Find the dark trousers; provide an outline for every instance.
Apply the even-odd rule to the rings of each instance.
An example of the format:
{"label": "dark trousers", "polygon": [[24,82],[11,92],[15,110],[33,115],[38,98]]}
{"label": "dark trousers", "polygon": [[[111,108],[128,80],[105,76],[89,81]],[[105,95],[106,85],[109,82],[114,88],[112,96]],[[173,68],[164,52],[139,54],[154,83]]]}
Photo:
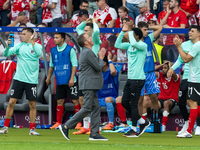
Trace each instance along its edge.
{"label": "dark trousers", "polygon": [[132,124],[132,126],[136,126],[137,125],[137,121],[140,117],[139,113],[138,112],[138,102],[140,97],[141,91],[145,83],[145,80],[138,80],[128,79],[125,86],[124,87],[122,99],[122,101],[121,103],[124,108],[131,114]]}
{"label": "dark trousers", "polygon": [[10,10],[0,10],[0,19],[1,17],[0,22],[0,26],[6,26],[10,24],[10,18],[6,17],[8,16],[6,15],[10,13]]}

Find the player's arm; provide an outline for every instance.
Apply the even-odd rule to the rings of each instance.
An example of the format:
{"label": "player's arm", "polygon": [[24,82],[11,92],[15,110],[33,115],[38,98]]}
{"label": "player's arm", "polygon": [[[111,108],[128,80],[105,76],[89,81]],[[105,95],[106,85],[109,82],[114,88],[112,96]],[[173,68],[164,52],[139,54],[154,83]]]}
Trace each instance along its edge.
{"label": "player's arm", "polygon": [[157,65],[155,66],[155,70],[156,72],[159,68],[163,67],[164,64],[159,64],[161,65]]}
{"label": "player's arm", "polygon": [[178,58],[175,63],[171,66],[167,73],[167,77],[170,78],[168,77],[172,77],[172,75],[175,69],[176,70],[183,62],[183,61],[180,55],[181,54],[179,54]]}
{"label": "player's arm", "polygon": [[139,50],[146,50],[147,49],[147,45],[145,43],[140,40],[139,42],[136,41],[133,35],[133,31],[130,31],[128,32],[129,36],[129,41],[132,47],[133,47]]}
{"label": "player's arm", "polygon": [[160,25],[157,25],[153,26],[149,26],[149,30],[154,30],[153,35],[154,40],[155,39],[160,35],[160,31],[161,32],[163,27]]}
{"label": "player's arm", "polygon": [[76,28],[76,30],[79,36],[80,35],[84,33],[84,29],[86,25],[85,21],[83,21],[83,22],[79,24]]}
{"label": "player's arm", "polygon": [[[173,71],[172,75],[172,79],[173,77],[174,81],[177,81],[178,79],[178,75],[174,72],[176,71]],[[172,62],[169,62],[169,68],[171,68],[173,64]]]}
{"label": "player's arm", "polygon": [[123,42],[122,44],[123,35],[124,37],[125,32],[121,31],[117,38],[117,39],[115,43],[114,47],[125,50],[129,50],[128,49],[130,45],[130,43],[128,42]]}
{"label": "player's arm", "polygon": [[[195,48],[191,48],[193,49],[188,53],[184,52],[181,46],[182,42],[182,41],[177,34],[174,39],[173,40],[173,41],[177,48],[181,57],[185,63],[190,62],[194,57],[195,56],[196,56],[197,51],[195,51]],[[193,55],[190,55],[191,54]]]}
{"label": "player's arm", "polygon": [[[112,62],[111,57],[112,59],[112,55],[109,51],[108,53],[108,61],[109,65],[108,63],[110,69],[111,75],[116,76],[117,74],[116,68],[115,67],[113,63]],[[116,55],[115,54],[115,56],[116,56]]]}
{"label": "player's arm", "polygon": [[70,79],[68,84],[70,88],[71,87],[74,85],[74,78],[76,73],[77,67],[78,62],[77,64],[77,58],[76,53],[73,47],[70,52],[70,61],[72,65],[72,70]]}
{"label": "player's arm", "polygon": [[157,71],[155,71],[156,78],[159,78],[159,72]]}
{"label": "player's arm", "polygon": [[95,23],[93,23],[93,32],[92,37],[94,44],[101,44],[102,43],[100,39],[100,35],[99,37],[100,31],[98,25]]}
{"label": "player's arm", "polygon": [[8,45],[12,43],[11,38],[10,40],[8,36],[8,38],[7,47],[5,49],[3,53],[4,58],[5,57],[9,57],[8,56],[17,54],[21,45],[23,44],[19,43],[13,47],[12,48],[8,47],[10,46]]}
{"label": "player's arm", "polygon": [[11,3],[11,0],[7,0],[3,5],[3,10],[4,10],[8,9],[11,5],[10,1]]}
{"label": "player's arm", "polygon": [[42,45],[41,44],[37,44],[34,42],[34,38],[36,34],[35,30],[34,32],[30,39],[31,43],[32,43],[33,49],[37,56],[40,56],[42,53]]}
{"label": "player's arm", "polygon": [[49,66],[48,75],[46,80],[47,86],[50,84],[51,84],[51,77],[53,73],[54,69],[54,65],[52,61],[52,56],[50,53],[50,61]]}

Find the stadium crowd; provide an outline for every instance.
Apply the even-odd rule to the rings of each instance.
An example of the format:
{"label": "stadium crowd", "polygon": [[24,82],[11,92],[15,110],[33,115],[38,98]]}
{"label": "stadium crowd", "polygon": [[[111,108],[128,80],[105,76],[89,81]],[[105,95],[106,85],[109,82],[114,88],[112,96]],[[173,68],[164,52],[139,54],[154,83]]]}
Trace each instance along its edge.
{"label": "stadium crowd", "polygon": [[[103,130],[112,130],[114,127],[114,108],[116,104],[117,112],[122,122],[119,126],[124,127],[128,126],[126,118],[126,109],[131,115],[132,123],[135,124],[133,111],[129,111],[129,107],[137,111],[141,118],[139,121],[141,125],[150,123],[146,119],[148,108],[153,108],[157,110],[163,108],[162,116],[162,131],[166,131],[166,126],[171,109],[178,106],[184,119],[185,123],[182,129],[178,134],[180,135],[187,130],[189,123],[189,114],[187,113],[186,100],[182,103],[179,99],[186,99],[187,95],[180,95],[181,88],[187,78],[185,74],[186,65],[180,65],[185,61],[181,59],[175,38],[183,42],[187,42],[190,37],[186,34],[180,34],[179,39],[173,34],[161,34],[162,28],[189,28],[189,31],[193,30],[192,25],[200,26],[200,13],[199,8],[200,0],[121,0],[82,0],[71,3],[67,0],[36,0],[27,0],[23,1],[17,0],[0,0],[0,26],[19,27],[75,27],[78,32],[73,34],[77,37],[83,33],[86,33],[93,38],[95,48],[91,50],[97,55],[99,50],[105,50],[104,65],[102,69],[103,73],[104,83],[103,88],[97,92],[100,107],[105,106],[107,110],[109,121]],[[126,64],[132,59],[129,55],[129,47],[121,46],[130,40],[130,35],[124,34],[124,39],[119,40],[123,33],[118,34],[106,33],[99,33],[99,28],[122,28],[122,32],[131,32],[133,27],[139,28],[142,32],[143,36],[135,41],[143,40],[147,45],[147,54],[144,70],[145,76],[149,83],[145,83],[140,90],[142,91],[138,102],[138,109],[128,101],[122,101],[123,97],[128,100],[122,93],[118,93],[119,84],[118,79],[119,72],[128,73],[128,78],[134,76],[129,74],[130,67],[127,69],[127,65],[118,71],[113,62],[120,62]],[[74,70],[73,69],[77,70],[77,59],[79,55],[76,46],[66,34],[50,34],[45,32],[42,33],[46,54],[47,61],[49,62],[49,73],[46,82],[49,86],[55,63],[52,51],[53,47],[58,46],[60,52],[67,45],[77,53],[70,54],[70,62],[72,65],[73,75],[70,79],[70,84],[67,91],[74,104],[76,114],[83,106],[83,93],[78,93],[70,94],[76,88],[78,88]],[[56,90],[57,108],[57,122],[50,129],[54,129],[62,124],[61,120],[64,110],[63,102],[67,95],[61,94],[64,87],[58,86],[60,79],[56,77],[58,94]],[[90,134],[90,117],[88,116],[83,119],[83,126],[81,122],[76,125],[75,129],[80,130],[72,134]],[[19,45],[19,43],[24,42],[21,36],[21,32],[14,33],[14,46]],[[0,61],[6,60],[5,49],[0,41]],[[41,44],[41,38],[39,33],[33,35],[32,40],[36,43]],[[7,42],[10,32],[0,32],[1,37]],[[189,42],[182,47],[184,51],[188,51],[193,45]],[[196,135],[200,135],[200,125],[197,120]],[[10,60],[17,61],[16,55],[11,55]],[[45,57],[42,55],[39,58],[42,63]],[[139,31],[135,29],[136,36],[139,35]],[[29,129],[35,129],[33,123]],[[30,134],[37,135],[35,131]],[[178,59],[180,62],[179,66],[177,63]],[[135,49],[140,49],[136,45]],[[9,121],[7,119],[6,127]],[[134,132],[128,134],[134,135]],[[131,136],[126,133],[125,136]],[[129,93],[133,94],[130,89]],[[124,86],[128,89],[128,85]]]}

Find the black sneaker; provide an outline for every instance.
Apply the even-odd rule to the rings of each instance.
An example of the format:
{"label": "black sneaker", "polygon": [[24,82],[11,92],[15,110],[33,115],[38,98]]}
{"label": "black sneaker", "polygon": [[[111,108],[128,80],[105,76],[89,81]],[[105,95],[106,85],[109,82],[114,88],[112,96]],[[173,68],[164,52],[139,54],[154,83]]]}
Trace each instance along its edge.
{"label": "black sneaker", "polygon": [[148,126],[150,126],[151,122],[147,119],[146,119],[144,124],[140,124],[140,133],[139,131],[138,136],[142,135]]}
{"label": "black sneaker", "polygon": [[91,141],[108,141],[108,139],[98,134],[92,135],[91,133],[89,139]]}
{"label": "black sneaker", "polygon": [[71,140],[70,139],[68,136],[68,130],[70,129],[66,129],[64,126],[64,124],[60,125],[58,127],[63,135],[67,140]]}
{"label": "black sneaker", "polygon": [[126,137],[138,137],[138,133],[136,132],[132,129],[130,130],[122,136]]}

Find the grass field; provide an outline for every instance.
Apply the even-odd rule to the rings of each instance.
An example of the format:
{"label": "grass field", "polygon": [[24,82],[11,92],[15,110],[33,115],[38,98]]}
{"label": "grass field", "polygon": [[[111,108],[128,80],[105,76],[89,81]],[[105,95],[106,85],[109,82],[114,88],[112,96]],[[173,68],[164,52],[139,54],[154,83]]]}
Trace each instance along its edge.
{"label": "grass field", "polygon": [[193,149],[200,150],[200,136],[193,136],[193,138],[184,139],[182,138],[176,138],[176,132],[172,131],[167,131],[160,134],[150,133],[145,133],[138,138],[128,138],[122,137],[122,133],[101,133],[105,137],[109,139],[105,142],[100,141],[96,142],[92,142],[88,140],[90,136],[86,135],[73,135],[72,132],[76,130],[70,130],[69,136],[71,141],[67,141],[62,135],[59,130],[53,130],[45,129],[47,130],[39,129],[36,130],[42,135],[38,136],[32,136],[28,135],[30,129],[26,128],[19,129],[9,128],[8,134],[0,135],[0,150],[58,150],[63,150],[61,149],[70,150],[105,150],[103,149],[110,150],[127,150],[131,149],[146,150],[172,150],[176,149],[181,150]]}

